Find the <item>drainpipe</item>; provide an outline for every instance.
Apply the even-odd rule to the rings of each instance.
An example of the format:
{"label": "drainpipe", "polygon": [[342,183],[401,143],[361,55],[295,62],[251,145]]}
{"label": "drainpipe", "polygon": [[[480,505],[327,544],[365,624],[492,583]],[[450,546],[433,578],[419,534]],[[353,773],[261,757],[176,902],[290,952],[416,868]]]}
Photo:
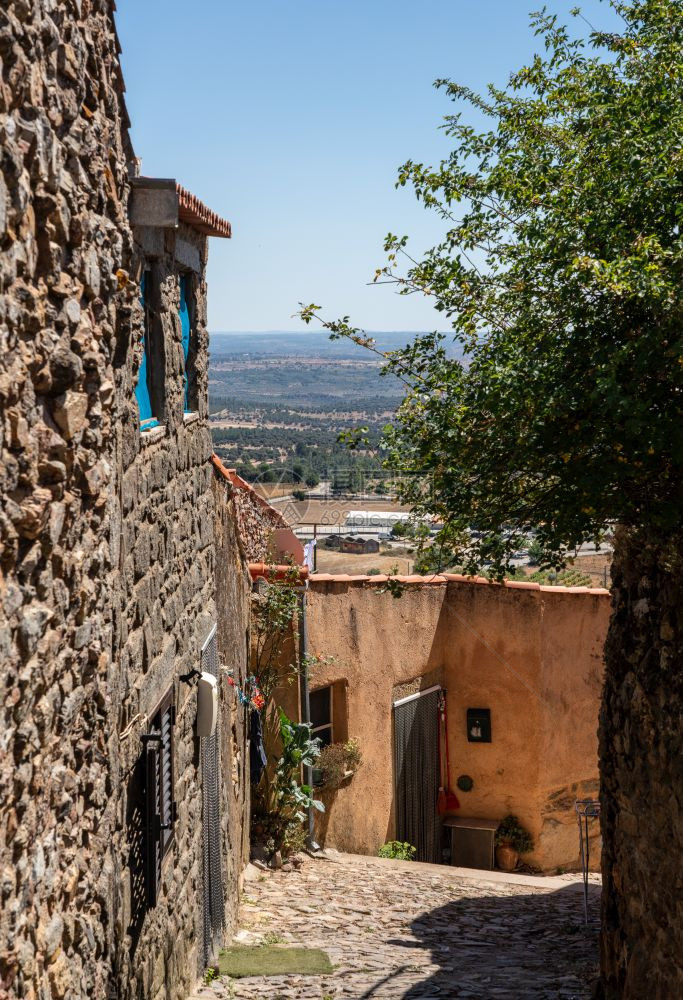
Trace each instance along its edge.
{"label": "drainpipe", "polygon": [[[306,599],[307,581],[300,590],[299,640],[300,654],[302,666],[300,670],[300,697],[302,722],[310,723],[310,705],[308,667],[305,661],[308,651],[308,635],[306,613]],[[319,851],[320,847],[314,839],[314,822],[313,809],[309,806],[308,813],[308,825],[307,846],[310,851]],[[305,783],[312,788],[313,784],[313,768],[308,764],[304,769],[305,777]]]}

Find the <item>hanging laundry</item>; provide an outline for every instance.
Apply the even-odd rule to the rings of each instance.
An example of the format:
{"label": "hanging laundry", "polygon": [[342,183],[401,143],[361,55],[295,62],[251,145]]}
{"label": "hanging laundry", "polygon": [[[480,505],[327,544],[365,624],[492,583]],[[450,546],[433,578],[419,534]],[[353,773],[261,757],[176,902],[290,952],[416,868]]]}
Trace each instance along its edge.
{"label": "hanging laundry", "polygon": [[311,539],[304,547],[304,565],[308,566],[309,572],[313,572],[314,569],[315,549],[317,543],[315,539]]}
{"label": "hanging laundry", "polygon": [[260,712],[252,707],[250,715],[250,776],[251,784],[258,785],[262,774],[267,762],[263,738],[263,733]]}
{"label": "hanging laundry", "polygon": [[250,704],[254,707],[259,710],[263,708],[265,704],[265,699],[258,686],[258,678],[251,676],[247,678],[247,690],[243,691],[233,678],[228,676],[228,684],[234,688],[240,705],[245,705]]}

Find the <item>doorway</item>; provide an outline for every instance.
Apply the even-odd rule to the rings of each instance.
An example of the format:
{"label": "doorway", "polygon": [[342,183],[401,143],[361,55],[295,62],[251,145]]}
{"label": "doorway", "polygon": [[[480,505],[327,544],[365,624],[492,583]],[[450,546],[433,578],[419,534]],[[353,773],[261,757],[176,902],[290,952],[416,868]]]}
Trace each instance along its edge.
{"label": "doorway", "polygon": [[416,849],[415,861],[441,863],[441,822],[437,812],[437,803],[440,780],[439,753],[439,699],[441,688],[436,686],[394,702],[394,763],[396,818],[396,839],[412,844]]}

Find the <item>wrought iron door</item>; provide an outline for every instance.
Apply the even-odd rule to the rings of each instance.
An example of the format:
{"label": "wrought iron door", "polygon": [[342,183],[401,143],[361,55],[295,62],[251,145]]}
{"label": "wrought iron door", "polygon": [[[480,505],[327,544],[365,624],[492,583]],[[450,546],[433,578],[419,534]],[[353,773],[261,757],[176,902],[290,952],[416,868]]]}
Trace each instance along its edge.
{"label": "wrought iron door", "polygon": [[441,863],[441,823],[437,811],[439,783],[439,720],[438,709],[440,688],[396,703],[394,707],[394,758],[396,825],[396,838],[416,846],[416,861]]}

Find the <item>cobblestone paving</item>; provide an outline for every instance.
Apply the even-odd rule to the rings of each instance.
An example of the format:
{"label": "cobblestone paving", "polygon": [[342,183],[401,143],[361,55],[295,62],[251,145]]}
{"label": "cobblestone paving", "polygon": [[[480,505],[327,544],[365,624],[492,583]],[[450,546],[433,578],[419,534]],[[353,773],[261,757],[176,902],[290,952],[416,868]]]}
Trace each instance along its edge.
{"label": "cobblestone paving", "polygon": [[[263,873],[245,884],[238,939],[245,943],[285,943],[324,948],[335,967],[334,975],[311,977],[253,977],[237,980],[222,978],[199,990],[191,1000],[226,998],[237,1000],[422,1000],[428,998],[461,998],[521,1000],[528,998],[589,998],[597,967],[597,929],[585,930],[580,876],[567,876],[555,881],[560,888],[541,887],[531,879],[524,885],[459,877],[456,872],[427,865],[384,863],[339,854],[328,860],[307,859],[300,871]],[[600,889],[595,876],[590,887],[590,917],[597,922]]]}

